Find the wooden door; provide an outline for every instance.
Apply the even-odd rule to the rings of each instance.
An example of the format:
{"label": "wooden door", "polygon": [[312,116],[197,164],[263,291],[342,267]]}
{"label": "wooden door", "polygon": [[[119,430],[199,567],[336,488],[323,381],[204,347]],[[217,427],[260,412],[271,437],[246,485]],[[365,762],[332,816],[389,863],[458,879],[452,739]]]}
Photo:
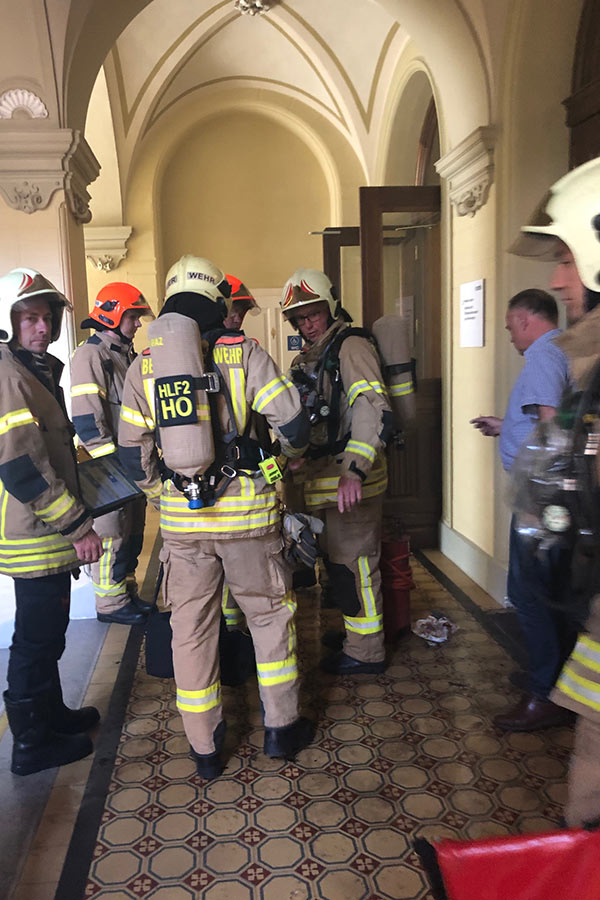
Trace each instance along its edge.
{"label": "wooden door", "polygon": [[436,187],[364,187],[360,189],[361,226],[360,233],[362,285],[362,319],[367,326],[384,314],[397,312],[408,316],[412,321],[413,353],[417,361],[417,415],[415,423],[406,432],[404,450],[393,447],[388,450],[389,485],[385,503],[385,515],[388,523],[396,533],[404,531],[409,535],[413,548],[436,548],[439,543],[438,531],[442,508],[441,364],[440,213],[440,188]]}

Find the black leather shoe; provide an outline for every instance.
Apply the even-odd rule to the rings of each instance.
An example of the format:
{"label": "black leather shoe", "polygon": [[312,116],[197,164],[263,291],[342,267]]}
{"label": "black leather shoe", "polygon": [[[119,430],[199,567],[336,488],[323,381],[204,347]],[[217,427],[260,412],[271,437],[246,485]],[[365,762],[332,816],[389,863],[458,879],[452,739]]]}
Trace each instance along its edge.
{"label": "black leather shoe", "polygon": [[345,639],[345,632],[331,629],[325,632],[321,637],[321,644],[327,648],[335,652],[340,652],[343,647]]}
{"label": "black leather shoe", "polygon": [[223,771],[220,752],[215,752],[211,754],[203,755],[197,754],[192,748],[192,755],[196,763],[197,774],[206,780],[210,780],[219,777]]}
{"label": "black leather shoe", "polygon": [[573,713],[547,700],[541,699],[529,694],[524,694],[519,703],[506,713],[498,715],[493,720],[495,726],[501,730],[516,732],[530,732],[552,727],[567,725],[573,721]]}
{"label": "black leather shoe", "polygon": [[224,744],[226,729],[226,723],[223,719],[214,731],[213,737],[215,748],[214,752],[207,754],[199,754],[191,747],[191,754],[196,763],[197,774],[205,780],[210,780],[219,777],[222,773],[224,767],[221,760],[221,752]]}
{"label": "black leather shoe", "polygon": [[311,743],[314,738],[316,727],[312,721],[304,717],[300,717],[289,725],[277,728],[265,728],[264,741],[264,755],[273,758],[282,758],[288,760],[293,760],[298,752]]}
{"label": "black leather shoe", "polygon": [[380,674],[384,672],[386,668],[386,664],[385,660],[378,662],[364,662],[351,657],[341,652],[321,660],[321,668],[328,673],[340,675],[367,674]]}
{"label": "black leather shoe", "polygon": [[147,601],[142,598],[137,592],[133,593],[130,592],[130,600],[135,606],[139,610],[143,613],[146,614],[150,613],[155,607],[155,603],[152,601]]}
{"label": "black leather shoe", "polygon": [[97,620],[104,623],[112,623],[128,625],[134,625],[143,624],[146,620],[146,614],[141,611],[131,600],[128,604],[112,613],[97,613]]}

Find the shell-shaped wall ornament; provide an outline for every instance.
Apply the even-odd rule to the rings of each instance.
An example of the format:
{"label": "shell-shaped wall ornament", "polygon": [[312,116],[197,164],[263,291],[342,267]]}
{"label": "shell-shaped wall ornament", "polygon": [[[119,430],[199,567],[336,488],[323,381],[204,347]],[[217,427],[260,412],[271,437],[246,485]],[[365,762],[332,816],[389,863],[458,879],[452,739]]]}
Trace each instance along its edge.
{"label": "shell-shaped wall ornament", "polygon": [[9,119],[14,117],[15,112],[23,111],[29,118],[44,118],[48,117],[48,111],[44,103],[36,94],[29,90],[16,88],[6,91],[0,96],[0,119]]}

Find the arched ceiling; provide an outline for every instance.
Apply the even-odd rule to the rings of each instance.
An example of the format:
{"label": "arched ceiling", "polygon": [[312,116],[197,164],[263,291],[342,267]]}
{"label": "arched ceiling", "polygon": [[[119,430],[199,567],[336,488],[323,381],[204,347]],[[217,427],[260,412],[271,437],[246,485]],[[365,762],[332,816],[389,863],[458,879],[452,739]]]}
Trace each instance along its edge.
{"label": "arched ceiling", "polygon": [[216,91],[239,87],[278,96],[282,110],[293,100],[311,108],[346,136],[366,171],[370,169],[390,81],[409,38],[398,22],[377,3],[367,0],[352,0],[352,16],[348,16],[348,0],[292,0],[276,5],[266,16],[241,16],[231,0],[153,0],[134,18],[117,40],[105,63],[122,171],[127,171],[135,150],[150,131],[164,124],[166,114],[176,105],[191,98],[200,106]]}

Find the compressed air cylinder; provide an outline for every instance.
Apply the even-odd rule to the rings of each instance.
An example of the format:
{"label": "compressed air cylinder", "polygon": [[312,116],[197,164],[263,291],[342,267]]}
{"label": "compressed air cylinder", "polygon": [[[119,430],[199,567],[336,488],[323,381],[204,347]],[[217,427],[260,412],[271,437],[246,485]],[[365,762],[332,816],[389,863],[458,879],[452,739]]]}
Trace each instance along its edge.
{"label": "compressed air cylinder", "polygon": [[375,321],[371,329],[378,347],[383,366],[383,373],[392,409],[396,429],[403,430],[415,418],[416,409],[410,347],[408,320],[404,317],[391,314],[382,317]]}
{"label": "compressed air cylinder", "polygon": [[189,318],[176,313],[168,313],[154,320],[148,328],[154,379],[156,421],[160,436],[160,442],[166,465],[176,473],[190,479],[195,475],[203,474],[214,459],[215,453],[204,367],[200,331],[196,323]]}

